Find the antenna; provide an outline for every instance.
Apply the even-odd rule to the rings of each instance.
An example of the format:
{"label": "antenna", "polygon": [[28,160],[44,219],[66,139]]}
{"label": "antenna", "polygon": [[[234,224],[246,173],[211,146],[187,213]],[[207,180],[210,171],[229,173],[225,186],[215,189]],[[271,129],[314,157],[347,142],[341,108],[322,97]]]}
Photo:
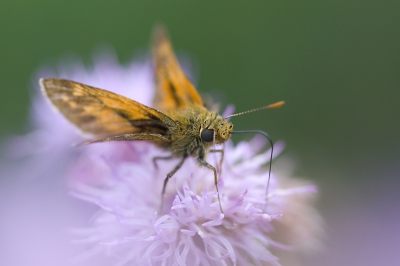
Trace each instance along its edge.
{"label": "antenna", "polygon": [[246,114],[257,111],[268,109],[278,108],[283,106],[285,103],[284,101],[281,101],[262,107],[254,109],[253,109],[246,111],[235,114],[229,115],[223,118],[225,119],[236,116],[240,116],[241,115]]}
{"label": "antenna", "polygon": [[[266,192],[266,197],[268,196],[268,192],[270,183],[270,179],[272,170],[273,148],[273,144],[272,140],[269,135],[265,132],[260,130],[243,130],[241,131],[232,131],[231,134],[244,134],[249,133],[260,134],[267,138],[271,146],[271,152],[270,156],[269,169],[267,185]],[[236,116],[238,116],[249,113],[267,109],[270,109],[282,107],[285,103],[284,101],[280,101],[266,106],[242,112],[235,114],[229,115],[223,118],[225,119]],[[266,202],[265,209],[266,210],[267,208],[267,204]]]}

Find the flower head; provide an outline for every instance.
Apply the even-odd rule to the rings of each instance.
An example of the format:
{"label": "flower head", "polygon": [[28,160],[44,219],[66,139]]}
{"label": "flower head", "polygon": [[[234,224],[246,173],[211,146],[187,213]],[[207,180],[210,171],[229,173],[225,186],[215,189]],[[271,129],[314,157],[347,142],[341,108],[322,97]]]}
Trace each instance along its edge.
{"label": "flower head", "polygon": [[[221,177],[218,183],[224,213],[220,213],[212,172],[206,168],[200,168],[194,160],[188,160],[174,176],[164,197],[163,208],[158,210],[162,203],[161,191],[163,181],[170,168],[178,164],[177,160],[165,162],[156,170],[151,159],[164,152],[150,143],[128,143],[108,148],[106,153],[90,151],[79,158],[79,162],[71,174],[74,180],[84,179],[86,175],[97,177],[105,182],[97,185],[74,182],[73,195],[98,205],[101,209],[90,228],[78,230],[82,238],[79,242],[84,242],[109,254],[119,254],[122,260],[130,261],[134,264],[153,263],[153,265],[172,265],[175,261],[185,265],[219,265],[223,262],[229,265],[233,264],[244,265],[248,262],[259,263],[276,262],[277,258],[269,251],[269,247],[280,246],[267,235],[274,229],[270,221],[281,218],[282,214],[279,210],[285,203],[285,192],[278,189],[278,184],[273,174],[267,202],[265,196],[268,173],[262,167],[268,160],[270,150],[255,156],[252,151],[254,145],[259,148],[261,140],[256,138],[253,142],[243,142],[235,147],[230,142],[225,148],[225,163],[223,164]],[[130,149],[131,155],[138,154],[136,158],[115,161],[108,159],[124,148]],[[287,195],[314,191],[315,187],[303,187],[297,191],[286,191]],[[278,143],[277,150],[282,149],[283,144]]]}
{"label": "flower head", "polygon": [[[69,144],[79,141],[79,137],[60,115],[50,112],[49,107],[40,95],[34,102],[34,120],[37,131],[25,137],[23,145],[30,143],[30,152],[45,154],[59,159],[67,157],[65,174],[68,178],[72,195],[98,206],[99,210],[87,227],[73,230],[78,236],[76,242],[89,247],[82,257],[107,257],[116,265],[279,265],[279,258],[273,254],[273,249],[294,249],[302,241],[313,241],[314,236],[308,232],[319,226],[319,217],[308,200],[308,195],[316,191],[315,185],[299,184],[290,177],[278,175],[274,165],[268,192],[267,187],[270,150],[262,151],[266,141],[257,137],[248,142],[244,141],[235,145],[231,142],[225,143],[223,165],[219,165],[220,155],[210,153],[207,160],[219,169],[218,187],[224,213],[220,212],[213,172],[201,166],[192,158],[187,159],[168,184],[165,196],[160,196],[165,176],[179,163],[179,158],[158,161],[155,168],[153,158],[169,155],[168,151],[148,142],[100,143],[72,149]],[[135,62],[124,67],[119,65],[114,56],[109,54],[96,60],[92,69],[87,69],[78,64],[54,74],[49,71],[42,71],[41,76],[55,76],[69,79],[112,91],[149,105],[154,94],[151,65],[147,62]],[[308,222],[307,227],[298,226],[294,221],[292,233],[294,241],[281,242],[279,228],[281,223],[290,232],[290,223],[283,219],[289,213],[293,219],[301,217]],[[285,148],[282,141],[275,144],[274,158]],[[293,198],[306,198],[300,207],[292,208]]]}

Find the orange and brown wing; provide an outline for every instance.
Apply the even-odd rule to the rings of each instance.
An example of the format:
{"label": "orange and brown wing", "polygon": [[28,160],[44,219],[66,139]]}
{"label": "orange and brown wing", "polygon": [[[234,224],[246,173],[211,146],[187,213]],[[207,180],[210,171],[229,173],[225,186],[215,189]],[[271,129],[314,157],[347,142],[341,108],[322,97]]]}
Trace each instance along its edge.
{"label": "orange and brown wing", "polygon": [[202,99],[197,91],[190,81],[183,72],[174,54],[171,44],[165,31],[160,26],[155,30],[154,37],[154,41],[153,54],[156,71],[157,92],[154,101],[154,106],[161,110],[172,110],[186,107],[193,104],[203,105]]}
{"label": "orange and brown wing", "polygon": [[168,128],[175,126],[175,122],[166,115],[159,111],[117,94],[104,90],[68,80],[51,78],[50,79],[40,79],[41,88],[43,93],[58,110],[71,122],[77,126],[84,132],[99,136],[109,136],[127,133],[137,133],[144,132],[161,134],[166,132]]}

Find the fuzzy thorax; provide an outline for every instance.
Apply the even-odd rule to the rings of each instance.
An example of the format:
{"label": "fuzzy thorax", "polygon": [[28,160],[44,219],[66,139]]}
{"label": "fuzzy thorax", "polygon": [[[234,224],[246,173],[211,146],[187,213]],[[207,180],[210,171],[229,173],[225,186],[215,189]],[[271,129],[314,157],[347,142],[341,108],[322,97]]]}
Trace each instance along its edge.
{"label": "fuzzy thorax", "polygon": [[[199,105],[193,105],[187,108],[166,112],[176,123],[179,126],[175,129],[170,129],[169,136],[171,140],[171,149],[175,155],[186,154],[204,159],[211,146],[215,144],[221,144],[225,142],[230,138],[233,127],[232,123],[228,122],[219,115],[214,112],[208,110],[204,107]],[[212,141],[205,141],[202,137],[202,132],[207,129],[212,130],[213,134]]]}

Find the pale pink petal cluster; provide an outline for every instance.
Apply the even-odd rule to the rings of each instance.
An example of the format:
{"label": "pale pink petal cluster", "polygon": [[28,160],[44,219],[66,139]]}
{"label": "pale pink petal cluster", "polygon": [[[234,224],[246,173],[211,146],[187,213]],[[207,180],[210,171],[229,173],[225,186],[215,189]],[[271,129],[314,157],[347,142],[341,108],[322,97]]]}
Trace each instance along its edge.
{"label": "pale pink petal cluster", "polygon": [[[93,147],[91,151],[84,152],[72,173],[74,189],[72,193],[76,196],[99,206],[100,210],[88,228],[75,231],[81,236],[80,243],[85,243],[100,253],[115,257],[117,263],[124,263],[158,265],[172,265],[177,261],[182,265],[238,265],[278,263],[278,259],[270,251],[271,247],[279,248],[283,245],[274,241],[268,235],[274,228],[271,221],[280,219],[283,214],[280,209],[287,204],[287,195],[315,192],[315,186],[306,186],[288,190],[280,189],[276,177],[272,174],[269,195],[265,196],[268,173],[264,168],[269,159],[269,150],[255,156],[253,148],[263,146],[259,138],[251,142],[241,142],[235,148],[230,142],[225,148],[225,162],[222,168],[222,177],[218,182],[224,214],[220,213],[212,172],[198,166],[194,160],[188,160],[172,179],[165,196],[162,210],[158,210],[162,204],[160,192],[167,172],[176,164],[177,160],[166,162],[157,171],[153,165],[152,158],[164,152],[150,143],[130,143],[114,145],[109,143],[105,153]],[[129,160],[112,160],[113,154],[128,148],[133,156]],[[79,182],[80,178],[84,179],[88,175],[104,181],[95,185]],[[276,146],[277,154],[284,147],[280,142]]]}

